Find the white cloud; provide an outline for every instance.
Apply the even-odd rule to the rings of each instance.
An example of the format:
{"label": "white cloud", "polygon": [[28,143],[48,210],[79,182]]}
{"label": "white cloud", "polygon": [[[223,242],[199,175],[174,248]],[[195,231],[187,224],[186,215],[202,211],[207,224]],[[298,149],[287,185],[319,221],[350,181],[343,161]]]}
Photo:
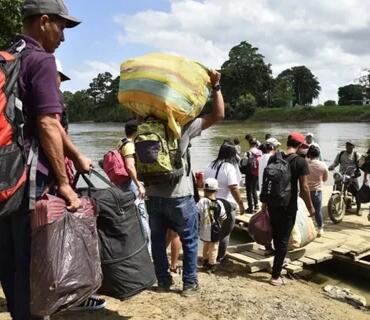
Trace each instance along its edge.
{"label": "white cloud", "polygon": [[321,103],[327,99],[336,99],[338,86],[352,82],[364,67],[370,66],[370,45],[368,40],[370,36],[370,1],[356,0],[312,0],[308,1],[284,0],[204,0],[200,1],[190,0],[171,0],[170,12],[152,11],[142,11],[132,15],[123,15],[114,17],[121,29],[118,39],[121,44],[143,44],[153,48],[153,50],[177,53],[200,61],[212,67],[220,67],[227,57],[228,51],[235,45],[244,40],[259,48],[261,52],[272,65],[275,74],[291,66],[304,64],[318,76],[323,89],[320,99]]}

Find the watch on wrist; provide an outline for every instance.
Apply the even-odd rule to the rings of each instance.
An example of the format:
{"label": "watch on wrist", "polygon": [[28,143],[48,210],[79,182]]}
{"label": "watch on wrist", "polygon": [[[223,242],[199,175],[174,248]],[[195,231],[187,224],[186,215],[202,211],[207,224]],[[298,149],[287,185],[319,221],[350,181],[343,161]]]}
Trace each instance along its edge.
{"label": "watch on wrist", "polygon": [[221,88],[220,84],[218,84],[212,87],[214,93],[215,92],[222,90],[221,89]]}

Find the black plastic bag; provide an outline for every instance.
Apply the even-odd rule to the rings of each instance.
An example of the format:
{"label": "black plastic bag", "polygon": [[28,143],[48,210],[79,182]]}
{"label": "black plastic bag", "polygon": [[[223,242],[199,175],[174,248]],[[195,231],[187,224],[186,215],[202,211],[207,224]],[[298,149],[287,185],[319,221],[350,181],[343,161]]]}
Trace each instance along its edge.
{"label": "black plastic bag", "polygon": [[[81,303],[98,290],[102,281],[102,274],[98,246],[98,238],[96,226],[96,215],[95,208],[83,201],[83,207],[75,213],[68,212],[59,202],[64,200],[49,195],[45,201],[53,201],[53,203],[45,202],[41,207],[40,211],[46,211],[43,213],[37,212],[38,217],[33,218],[33,227],[31,249],[31,304],[31,314],[35,316],[47,316]],[[43,225],[39,225],[41,220]]]}
{"label": "black plastic bag", "polygon": [[370,188],[367,184],[363,184],[359,191],[358,192],[358,196],[360,203],[366,203],[370,202]]}

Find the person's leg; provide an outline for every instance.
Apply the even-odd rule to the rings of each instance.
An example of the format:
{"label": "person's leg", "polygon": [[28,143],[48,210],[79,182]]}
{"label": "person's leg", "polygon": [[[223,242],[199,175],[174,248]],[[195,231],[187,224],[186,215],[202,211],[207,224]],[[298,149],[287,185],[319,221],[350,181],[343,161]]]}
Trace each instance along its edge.
{"label": "person's leg", "polygon": [[211,242],[210,241],[208,250],[209,260],[209,264],[213,266],[216,265],[217,261],[218,246],[218,242]]}
{"label": "person's leg", "polygon": [[253,203],[254,207],[253,208],[254,210],[258,210],[258,197],[257,192],[258,182],[258,178],[257,176],[253,176],[252,179],[252,183],[251,187],[253,199]]}
{"label": "person's leg", "polygon": [[278,279],[280,276],[285,258],[288,250],[288,243],[291,232],[294,226],[295,220],[296,212],[290,212],[285,208],[279,207],[281,208],[269,208],[270,219],[273,233],[273,237],[275,252],[275,254],[272,271],[272,279]]}
{"label": "person's leg", "polygon": [[171,235],[171,267],[170,265],[171,270],[176,270],[178,265],[178,263],[181,247],[181,241],[179,236],[175,231],[171,230],[170,229]]}
{"label": "person's leg", "polygon": [[198,242],[198,215],[196,205],[192,196],[179,198],[167,199],[166,198],[167,204],[164,210],[167,216],[171,221],[171,227],[177,232],[180,237],[183,249],[183,279],[184,287],[187,285],[197,284],[197,264]]}
{"label": "person's leg", "polygon": [[247,209],[247,213],[252,213],[253,211],[253,207],[252,190],[252,181],[251,176],[246,175],[245,178],[245,182],[246,194],[248,207]]}
{"label": "person's leg", "polygon": [[203,263],[208,262],[209,262],[208,252],[209,248],[209,242],[207,241],[202,241],[203,245],[203,253],[202,255],[203,259]]}
{"label": "person's leg", "polygon": [[227,213],[227,217],[225,221],[222,224],[220,232],[220,238],[218,250],[217,261],[221,261],[225,258],[226,254],[227,247],[229,243],[230,235],[234,227],[235,223],[236,207],[233,207],[233,208],[230,213]]}
{"label": "person's leg", "polygon": [[312,201],[315,211],[315,219],[319,230],[321,230],[323,227],[322,205],[322,192],[320,191],[311,191],[311,197]]}
{"label": "person's leg", "polygon": [[15,270],[14,263],[14,251],[12,233],[12,229],[11,220],[9,217],[8,219],[0,220],[0,279],[2,288],[4,292],[7,304],[7,308],[9,313],[13,316],[14,306],[14,282],[15,278],[14,271]]}
{"label": "person's leg", "polygon": [[152,256],[154,264],[157,279],[159,284],[169,288],[171,281],[171,277],[169,271],[169,267],[168,260],[166,252],[166,235],[168,227],[166,217],[162,214],[163,210],[163,203],[166,199],[152,197],[147,200],[146,204],[149,215],[149,219],[151,232],[152,252]]}

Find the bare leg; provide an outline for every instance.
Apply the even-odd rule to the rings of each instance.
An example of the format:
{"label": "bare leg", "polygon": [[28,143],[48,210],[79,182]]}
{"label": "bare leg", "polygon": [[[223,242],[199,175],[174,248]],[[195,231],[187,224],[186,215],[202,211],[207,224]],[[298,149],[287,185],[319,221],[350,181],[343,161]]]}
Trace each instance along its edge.
{"label": "bare leg", "polygon": [[181,247],[181,242],[179,237],[177,233],[171,230],[168,230],[167,237],[167,248],[170,243],[171,245],[171,260],[170,269],[172,270],[176,270],[179,256]]}

